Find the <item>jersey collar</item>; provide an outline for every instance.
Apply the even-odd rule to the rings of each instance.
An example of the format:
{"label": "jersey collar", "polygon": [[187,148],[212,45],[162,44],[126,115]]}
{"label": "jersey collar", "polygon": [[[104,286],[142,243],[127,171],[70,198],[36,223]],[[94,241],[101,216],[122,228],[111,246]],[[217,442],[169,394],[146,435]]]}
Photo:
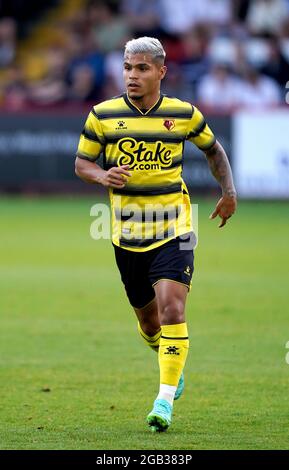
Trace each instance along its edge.
{"label": "jersey collar", "polygon": [[148,110],[144,113],[136,106],[132,103],[127,94],[128,93],[124,93],[123,97],[126,104],[133,110],[136,115],[143,116],[147,116],[151,114],[157,110],[160,106],[163,100],[164,95],[162,94],[160,94],[160,96],[157,102]]}

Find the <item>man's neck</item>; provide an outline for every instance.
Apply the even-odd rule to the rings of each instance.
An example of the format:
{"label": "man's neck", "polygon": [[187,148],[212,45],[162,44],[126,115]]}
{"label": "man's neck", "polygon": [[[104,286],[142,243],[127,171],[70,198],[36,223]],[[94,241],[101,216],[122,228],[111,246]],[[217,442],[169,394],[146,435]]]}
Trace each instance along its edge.
{"label": "man's neck", "polygon": [[153,95],[147,96],[145,96],[138,100],[135,100],[129,97],[129,99],[133,105],[139,109],[140,110],[144,110],[142,109],[148,110],[152,108],[158,101],[160,97],[160,93],[159,91]]}

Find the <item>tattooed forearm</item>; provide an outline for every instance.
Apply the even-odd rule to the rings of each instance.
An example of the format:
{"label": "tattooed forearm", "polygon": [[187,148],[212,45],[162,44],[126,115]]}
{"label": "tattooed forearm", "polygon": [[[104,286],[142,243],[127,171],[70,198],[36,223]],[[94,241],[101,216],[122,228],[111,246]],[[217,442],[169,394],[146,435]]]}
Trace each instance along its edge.
{"label": "tattooed forearm", "polygon": [[214,176],[221,186],[223,195],[232,196],[236,196],[236,191],[234,186],[232,174],[230,165],[226,154],[221,144],[217,141],[211,149],[205,152],[209,165],[211,171]]}

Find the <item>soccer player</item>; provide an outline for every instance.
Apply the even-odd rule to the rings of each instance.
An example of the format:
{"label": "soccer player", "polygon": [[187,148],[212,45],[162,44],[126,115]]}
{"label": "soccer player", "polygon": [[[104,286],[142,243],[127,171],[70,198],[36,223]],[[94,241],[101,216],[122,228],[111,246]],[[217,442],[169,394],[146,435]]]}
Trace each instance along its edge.
{"label": "soccer player", "polygon": [[[223,227],[236,209],[236,193],[228,160],[224,150],[213,134],[200,111],[190,103],[160,94],[160,84],[166,73],[165,52],[158,39],[147,37],[141,37],[127,42],[124,53],[124,79],[127,93],[95,105],[89,114],[80,138],[76,160],[76,174],[87,183],[100,184],[109,189],[112,215],[112,239],[116,260],[128,298],[137,316],[139,333],[147,344],[158,353],[160,376],[159,393],[147,418],[147,422],[152,431],[165,431],[171,423],[173,404],[182,394],[184,386],[183,371],[188,353],[189,343],[185,312],[186,298],[190,287],[193,270],[192,225],[189,194],[182,178],[183,147],[186,140],[191,141],[204,152],[212,173],[221,186],[222,195],[210,217],[220,216],[221,220],[219,227]],[[96,162],[102,152],[104,160],[103,170]]]}

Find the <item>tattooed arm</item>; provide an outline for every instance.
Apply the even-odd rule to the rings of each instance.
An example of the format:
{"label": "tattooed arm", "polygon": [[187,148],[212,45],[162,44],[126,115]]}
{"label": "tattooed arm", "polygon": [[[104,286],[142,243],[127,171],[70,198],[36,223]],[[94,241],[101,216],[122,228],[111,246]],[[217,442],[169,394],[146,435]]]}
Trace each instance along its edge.
{"label": "tattooed arm", "polygon": [[237,206],[237,197],[235,189],[230,165],[226,154],[220,143],[217,140],[213,147],[207,151],[205,153],[211,172],[219,183],[222,189],[222,197],[218,202],[214,211],[210,216],[213,220],[218,214],[222,220],[219,226],[220,228],[224,226],[229,218],[234,214]]}

